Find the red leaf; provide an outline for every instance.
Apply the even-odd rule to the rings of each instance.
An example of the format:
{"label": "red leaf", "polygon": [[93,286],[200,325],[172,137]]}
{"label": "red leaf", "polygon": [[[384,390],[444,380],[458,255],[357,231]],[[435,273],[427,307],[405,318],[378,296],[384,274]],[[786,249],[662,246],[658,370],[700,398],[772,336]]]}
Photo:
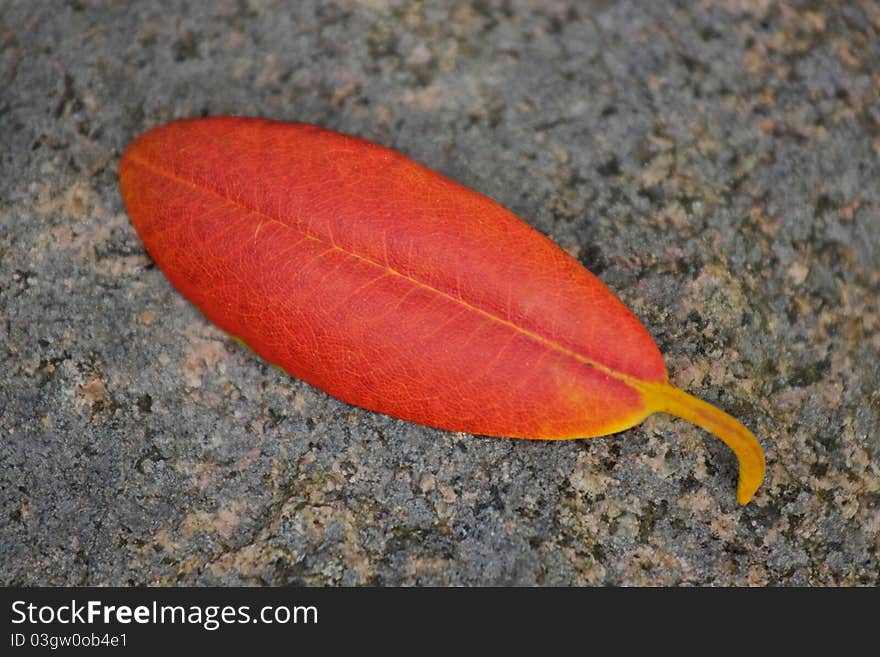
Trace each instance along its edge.
{"label": "red leaf", "polygon": [[288,372],[349,403],[430,426],[487,435],[549,439],[601,436],[631,427],[655,411],[665,411],[691,420],[720,437],[735,451],[740,463],[739,501],[745,505],[759,486],[764,474],[764,457],[756,438],[731,416],[669,385],[663,359],[646,329],[606,286],[560,248],[497,203],[389,149],[356,138],[310,126],[246,118],[218,117],[172,123],[143,134],[130,145],[120,163],[121,187],[127,210],[149,253],[173,284],[215,323]]}

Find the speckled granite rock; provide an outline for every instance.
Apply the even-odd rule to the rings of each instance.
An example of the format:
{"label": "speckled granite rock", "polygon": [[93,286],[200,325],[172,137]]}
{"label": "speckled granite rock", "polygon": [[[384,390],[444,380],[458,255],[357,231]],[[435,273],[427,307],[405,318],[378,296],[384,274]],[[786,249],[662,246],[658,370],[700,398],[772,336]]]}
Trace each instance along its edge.
{"label": "speckled granite rock", "polygon": [[[209,3],[12,2],[0,8],[0,584],[880,584],[880,4],[872,0],[821,3],[718,0],[695,2],[412,2],[408,0],[314,3],[237,0]],[[724,446],[683,422],[660,415],[616,437],[558,444],[481,438],[431,430],[347,406],[276,370],[223,336],[178,295],[148,259],[122,208],[115,171],[120,152],[133,136],[170,118],[233,113],[312,122],[386,143],[502,202],[568,249],[610,285],[653,331],[676,384],[732,412],[753,429],[767,448],[768,476],[752,505],[740,509],[734,500],[735,462]]]}

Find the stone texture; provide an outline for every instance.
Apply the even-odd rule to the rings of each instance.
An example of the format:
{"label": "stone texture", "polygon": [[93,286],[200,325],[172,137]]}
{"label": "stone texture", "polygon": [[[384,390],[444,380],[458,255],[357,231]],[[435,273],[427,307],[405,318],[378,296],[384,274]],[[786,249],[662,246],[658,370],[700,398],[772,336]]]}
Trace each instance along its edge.
{"label": "stone texture", "polygon": [[[527,2],[418,2],[406,0],[300,3],[247,0],[148,3],[11,0],[0,13],[0,584],[215,584],[880,585],[880,4],[874,1]],[[673,382],[735,414],[756,432],[767,450],[769,473],[753,504],[740,509],[734,500],[735,462],[723,445],[684,422],[659,415],[616,437],[554,444],[482,438],[431,430],[350,407],[278,371],[223,336],[179,296],[151,263],[123,211],[114,168],[125,144],[140,132],[174,118],[231,112],[316,123],[385,143],[502,202],[558,242],[604,279],[647,324],[665,353]]]}

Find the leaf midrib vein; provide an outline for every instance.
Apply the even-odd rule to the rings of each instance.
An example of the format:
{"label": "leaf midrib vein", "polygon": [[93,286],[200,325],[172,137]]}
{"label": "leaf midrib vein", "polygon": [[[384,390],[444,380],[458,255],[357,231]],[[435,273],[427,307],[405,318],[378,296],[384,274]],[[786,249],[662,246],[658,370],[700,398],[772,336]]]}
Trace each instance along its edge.
{"label": "leaf midrib vein", "polygon": [[150,162],[145,158],[128,154],[128,161],[139,165],[163,177],[191,187],[203,193],[212,194],[226,203],[258,216],[265,221],[298,232],[307,238],[321,243],[334,250],[408,281],[417,286],[463,306],[467,309],[514,330],[549,348],[597,370],[638,390],[643,391],[642,382],[637,378],[630,376],[583,355],[549,338],[543,336],[458,297],[377,261],[341,247],[333,241],[326,240],[305,230],[300,225],[286,223],[258,209],[253,208],[210,187],[196,182]]}

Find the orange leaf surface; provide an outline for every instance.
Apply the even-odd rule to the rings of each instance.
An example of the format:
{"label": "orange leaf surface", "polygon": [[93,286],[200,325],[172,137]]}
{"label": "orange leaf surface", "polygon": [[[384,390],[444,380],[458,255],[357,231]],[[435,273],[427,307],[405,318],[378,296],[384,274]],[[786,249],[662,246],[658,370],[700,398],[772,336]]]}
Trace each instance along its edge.
{"label": "orange leaf surface", "polygon": [[125,208],[151,256],[172,283],[214,323],[287,372],[351,404],[433,427],[485,435],[543,439],[563,439],[604,435],[632,427],[657,410],[684,417],[715,434],[735,451],[740,465],[738,500],[745,505],[757,489],[764,475],[764,455],[755,437],[734,418],[670,385],[659,349],[643,325],[601,281],[548,239],[499,204],[385,147],[313,126],[231,116],[174,122],[143,134],[128,147],[119,166]]}

